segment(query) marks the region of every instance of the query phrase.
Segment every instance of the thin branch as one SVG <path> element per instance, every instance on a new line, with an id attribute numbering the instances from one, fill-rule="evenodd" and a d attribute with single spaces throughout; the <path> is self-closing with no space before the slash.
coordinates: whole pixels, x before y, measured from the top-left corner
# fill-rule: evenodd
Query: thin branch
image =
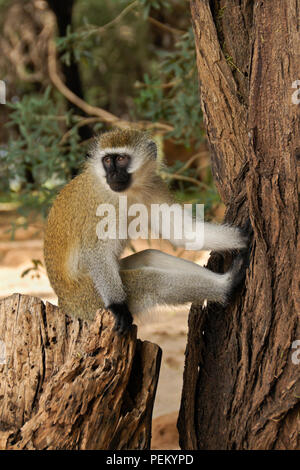
<path id="1" fill-rule="evenodd" d="M 182 79 L 176 79 L 176 80 L 162 84 L 155 85 L 151 84 L 143 83 L 140 82 L 134 85 L 136 89 L 147 88 L 154 88 L 167 89 L 172 88 L 182 82 Z"/>
<path id="2" fill-rule="evenodd" d="M 172 126 L 159 122 L 155 123 L 147 122 L 148 121 L 131 122 L 121 119 L 109 112 L 101 108 L 90 105 L 70 90 L 63 82 L 59 76 L 57 71 L 56 50 L 55 40 L 51 39 L 48 44 L 48 65 L 49 75 L 52 82 L 59 91 L 63 95 L 71 102 L 79 108 L 83 110 L 87 115 L 95 116 L 99 117 L 102 121 L 114 126 L 121 128 L 125 128 L 132 127 L 142 129 L 156 129 L 162 132 L 169 132 L 173 130 Z"/>
<path id="3" fill-rule="evenodd" d="M 186 31 L 180 30 L 176 28 L 170 26 L 165 23 L 163 23 L 158 20 L 154 18 L 149 16 L 148 19 L 148 21 L 160 29 L 164 30 L 170 33 L 177 35 L 181 35 L 186 33 Z"/>
<path id="4" fill-rule="evenodd" d="M 120 22 L 123 17 L 139 4 L 140 3 L 136 0 L 123 9 L 119 15 L 109 22 L 102 26 L 98 27 L 94 27 L 94 29 L 90 29 L 86 31 L 81 31 L 85 36 L 86 37 L 87 37 L 95 33 L 101 33 L 112 26 L 113 26 Z M 90 24 L 89 27 L 91 26 Z"/>
<path id="5" fill-rule="evenodd" d="M 82 119 L 77 123 L 73 126 L 79 128 L 86 125 L 95 123 L 100 122 L 102 122 L 101 118 L 97 117 L 89 117 L 91 118 L 86 118 Z M 69 137 L 72 132 L 73 128 L 71 128 L 64 134 L 59 143 L 59 145 L 63 145 L 65 142 Z"/>
<path id="6" fill-rule="evenodd" d="M 183 82 L 183 79 L 182 78 L 178 78 L 163 84 L 155 84 L 141 83 L 137 83 L 134 87 L 138 89 L 143 88 L 147 88 L 156 89 L 154 88 L 167 89 L 172 88 L 178 85 Z M 185 76 L 185 79 L 190 78 L 194 71 L 192 68 Z"/>
<path id="7" fill-rule="evenodd" d="M 84 111 L 87 115 L 93 115 L 97 116 L 101 118 L 106 122 L 114 124 L 119 120 L 116 116 L 100 108 L 95 107 L 90 105 L 83 100 L 71 91 L 63 82 L 60 78 L 57 72 L 56 55 L 56 47 L 54 41 L 50 40 L 48 44 L 48 61 L 49 75 L 51 80 L 58 90 L 71 102 Z"/>
<path id="8" fill-rule="evenodd" d="M 86 145 L 94 140 L 94 137 L 91 137 L 83 141 L 79 142 L 79 146 L 83 146 Z"/>
<path id="9" fill-rule="evenodd" d="M 125 7 L 118 16 L 106 24 L 100 27 L 96 26 L 91 30 L 91 25 L 89 25 L 90 29 L 85 31 L 85 30 L 77 31 L 82 34 L 86 37 L 88 37 L 93 34 L 98 33 L 102 33 L 111 27 L 119 23 L 123 18 L 127 14 L 136 7 L 137 7 L 139 3 L 138 1 L 134 1 L 134 2 Z M 170 26 L 152 17 L 148 16 L 147 20 L 158 28 L 173 34 L 177 35 L 181 35 L 187 32 Z"/>
<path id="10" fill-rule="evenodd" d="M 201 182 L 194 178 L 182 175 L 179 175 L 175 173 L 173 174 L 167 172 L 161 171 L 160 174 L 170 179 L 180 180 L 184 181 L 189 182 L 196 185 L 204 188 L 208 190 L 209 186 L 202 182 Z"/>
<path id="11" fill-rule="evenodd" d="M 194 162 L 196 160 L 200 157 L 203 156 L 207 156 L 207 152 L 206 151 L 202 151 L 195 154 L 191 157 L 190 158 L 183 167 L 182 167 L 177 171 L 174 173 L 178 175 L 190 167 Z M 204 168 L 209 165 L 207 163 L 206 165 L 202 167 Z"/>

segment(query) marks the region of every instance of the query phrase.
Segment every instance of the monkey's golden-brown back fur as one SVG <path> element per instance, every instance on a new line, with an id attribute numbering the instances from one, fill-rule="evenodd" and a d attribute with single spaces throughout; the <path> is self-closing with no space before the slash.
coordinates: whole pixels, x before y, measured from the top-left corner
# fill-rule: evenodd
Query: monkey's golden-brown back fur
<path id="1" fill-rule="evenodd" d="M 97 242 L 96 225 L 99 220 L 96 216 L 96 210 L 101 201 L 101 193 L 93 175 L 86 170 L 65 186 L 56 199 L 49 214 L 45 235 L 44 248 L 45 262 L 50 282 L 59 299 L 59 305 L 65 313 L 71 314 L 85 318 L 89 316 L 104 304 L 96 291 L 89 275 L 81 266 L 80 253 L 82 246 L 92 246 Z"/>

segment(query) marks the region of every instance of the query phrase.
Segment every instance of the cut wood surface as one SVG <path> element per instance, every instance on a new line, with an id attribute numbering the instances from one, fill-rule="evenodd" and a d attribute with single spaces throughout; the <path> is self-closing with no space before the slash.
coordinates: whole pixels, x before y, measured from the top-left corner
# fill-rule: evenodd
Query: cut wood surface
<path id="1" fill-rule="evenodd" d="M 157 345 L 137 339 L 135 326 L 127 335 L 120 337 L 113 331 L 114 319 L 106 310 L 98 311 L 93 322 L 89 323 L 63 315 L 58 308 L 37 298 L 15 294 L 0 301 L 0 449 L 150 449 L 152 412 L 160 367 L 161 351 Z"/>

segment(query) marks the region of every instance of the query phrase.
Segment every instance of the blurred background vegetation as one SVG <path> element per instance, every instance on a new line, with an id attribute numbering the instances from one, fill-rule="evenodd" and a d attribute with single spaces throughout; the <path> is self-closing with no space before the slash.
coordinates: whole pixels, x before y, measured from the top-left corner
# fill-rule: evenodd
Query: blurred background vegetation
<path id="1" fill-rule="evenodd" d="M 13 222 L 13 232 L 20 225 L 25 226 L 34 215 L 44 218 L 57 191 L 78 172 L 87 154 L 90 141 L 95 133 L 132 122 L 151 130 L 159 146 L 160 156 L 166 163 L 161 176 L 166 179 L 181 202 L 205 203 L 205 218 L 222 218 L 223 208 L 212 179 L 200 105 L 193 34 L 191 27 L 189 1 L 179 0 L 0 0 L 0 80 L 6 81 L 7 105 L 0 105 L 0 207 L 16 207 L 19 215 Z"/>

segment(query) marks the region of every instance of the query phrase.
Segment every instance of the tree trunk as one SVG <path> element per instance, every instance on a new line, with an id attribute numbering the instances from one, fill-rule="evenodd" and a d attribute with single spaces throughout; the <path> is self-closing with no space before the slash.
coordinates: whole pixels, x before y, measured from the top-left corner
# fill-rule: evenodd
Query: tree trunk
<path id="1" fill-rule="evenodd" d="M 74 2 L 74 0 L 46 0 L 49 6 L 56 16 L 59 37 L 65 37 L 67 34 L 67 28 L 72 26 L 72 17 Z M 61 67 L 65 78 L 65 83 L 68 88 L 80 98 L 84 99 L 82 86 L 79 69 L 72 50 L 70 64 L 61 63 Z M 82 126 L 77 130 L 82 140 L 86 140 L 92 137 L 93 133 L 89 126 Z M 72 103 L 68 102 L 68 108 L 74 110 L 77 114 L 82 115 L 82 110 L 78 108 Z M 72 175 L 75 176 L 76 172 Z"/>
<path id="2" fill-rule="evenodd" d="M 161 352 L 159 347 L 149 342 L 136 340 L 136 327 L 128 335 L 120 337 L 113 332 L 114 320 L 108 311 L 99 311 L 91 324 L 63 315 L 58 308 L 48 303 L 44 304 L 37 298 L 16 294 L 0 301 L 0 449 L 150 449 L 152 411 L 160 366 Z"/>
<path id="3" fill-rule="evenodd" d="M 300 300 L 299 172 L 300 138 L 299 105 L 293 83 L 300 78 L 300 30 L 299 19 L 300 5 L 298 0 L 193 0 L 191 4 L 196 46 L 201 99 L 211 151 L 213 172 L 220 193 L 227 206 L 226 222 L 241 224 L 250 216 L 253 232 L 249 267 L 247 271 L 245 286 L 226 310 L 212 305 L 205 309 L 195 305 L 191 308 L 181 408 L 178 424 L 182 449 L 300 449 L 299 421 L 300 399 L 300 361 L 295 359 L 294 340 L 300 340 L 299 312 Z M 211 268 L 222 269 L 221 258 L 213 254 L 209 264 Z"/>

